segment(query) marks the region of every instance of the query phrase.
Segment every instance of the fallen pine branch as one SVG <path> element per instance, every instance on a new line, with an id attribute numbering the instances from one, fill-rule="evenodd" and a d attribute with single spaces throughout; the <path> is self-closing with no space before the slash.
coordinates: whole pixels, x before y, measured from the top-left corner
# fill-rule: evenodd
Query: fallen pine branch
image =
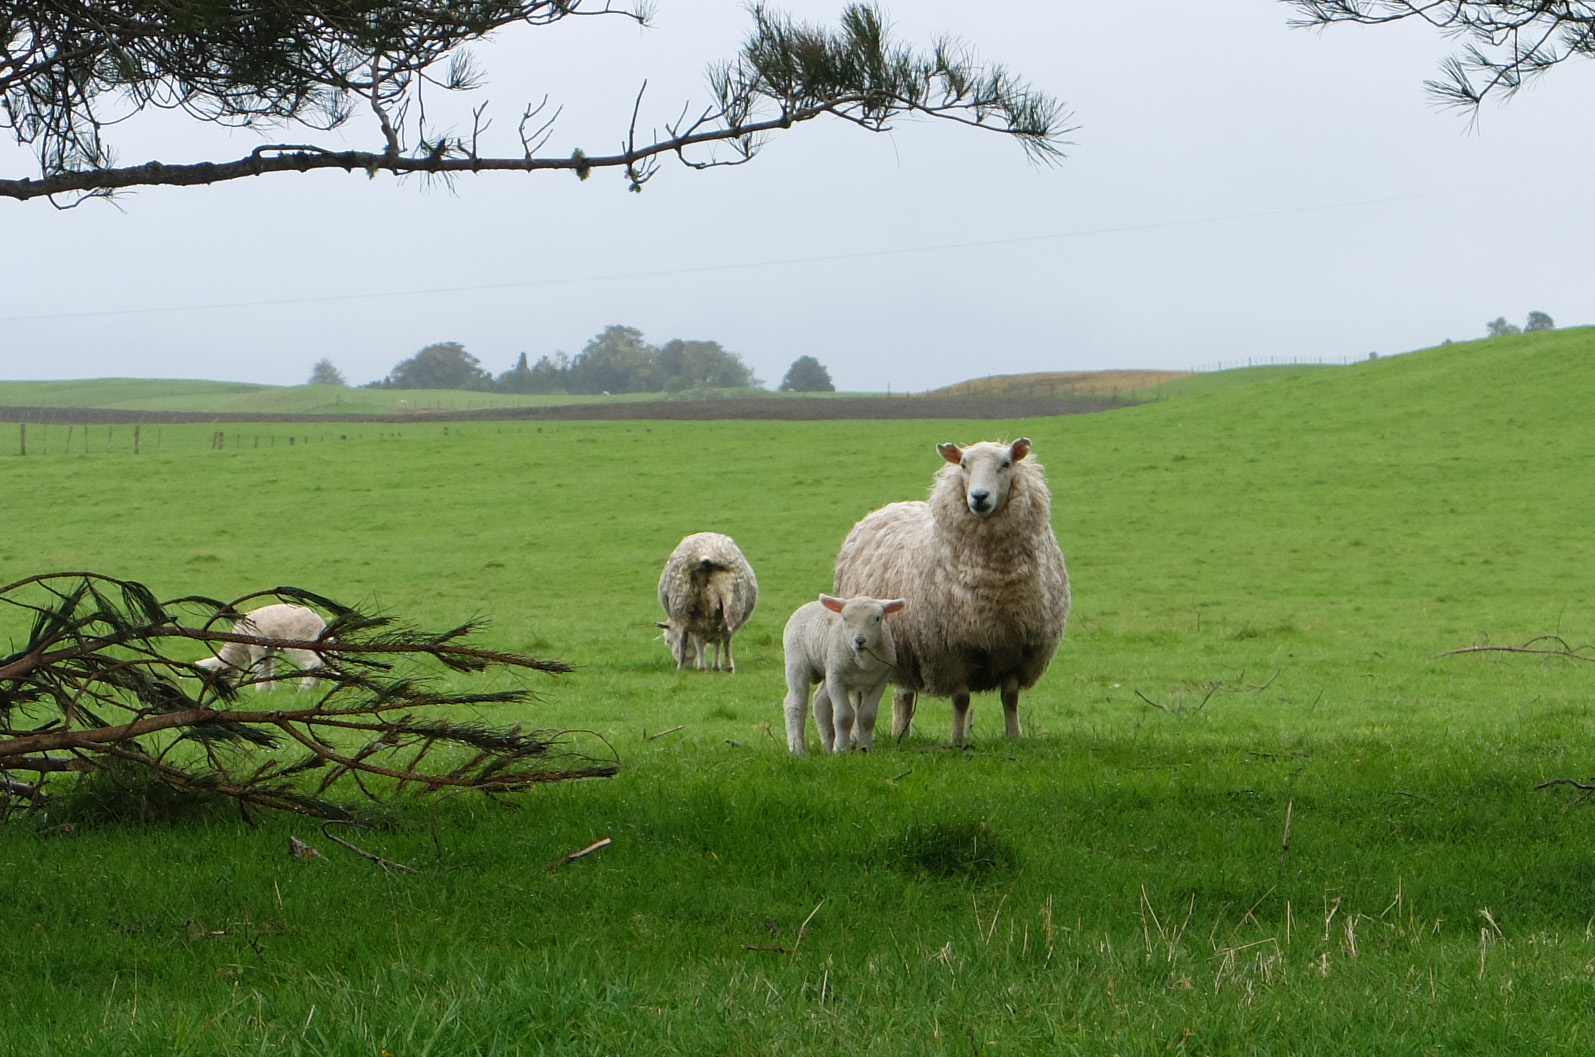
<path id="1" fill-rule="evenodd" d="M 48 779 L 59 772 L 136 772 L 185 794 L 233 797 L 245 812 L 252 805 L 336 820 L 354 817 L 350 805 L 328 798 L 335 788 L 353 787 L 366 799 L 384 799 L 407 792 L 472 791 L 503 794 L 546 782 L 611 776 L 619 770 L 606 743 L 597 758 L 569 747 L 569 732 L 527 730 L 458 717 L 460 705 L 480 709 L 532 700 L 529 687 L 474 692 L 434 681 L 441 668 L 460 677 L 489 672 L 535 671 L 552 676 L 573 670 L 568 664 L 478 647 L 467 641 L 478 625 L 468 623 L 442 632 L 425 632 L 358 611 L 301 588 L 281 587 L 226 602 L 194 595 L 162 602 L 143 584 L 88 572 L 35 575 L 0 588 L 0 605 L 19 612 L 31 624 L 21 649 L 0 659 L 0 801 L 49 797 Z M 230 630 L 257 601 L 299 604 L 330 614 L 326 631 L 316 639 L 272 638 Z M 202 667 L 190 656 L 197 647 L 215 651 L 227 645 L 276 650 L 278 666 L 291 668 L 283 651 L 304 651 L 315 657 L 315 667 L 292 671 Z M 282 680 L 312 678 L 320 689 L 295 695 L 289 708 L 245 708 L 241 689 L 273 677 Z M 108 787 L 118 797 L 125 782 Z M 285 746 L 302 752 L 269 752 Z"/>

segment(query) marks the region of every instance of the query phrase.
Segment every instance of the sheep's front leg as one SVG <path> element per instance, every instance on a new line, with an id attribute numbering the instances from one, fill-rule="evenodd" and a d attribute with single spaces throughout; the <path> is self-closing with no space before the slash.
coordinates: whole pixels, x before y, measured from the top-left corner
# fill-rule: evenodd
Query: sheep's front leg
<path id="1" fill-rule="evenodd" d="M 723 639 L 724 653 L 726 665 L 726 669 L 729 674 L 735 674 L 735 666 L 734 659 L 732 655 L 732 634 L 728 631 Z"/>
<path id="2" fill-rule="evenodd" d="M 970 694 L 966 690 L 952 695 L 953 716 L 952 735 L 952 742 L 956 747 L 966 744 L 968 740 L 970 721 Z"/>
<path id="3" fill-rule="evenodd" d="M 867 752 L 872 750 L 874 729 L 877 718 L 879 703 L 885 688 L 884 684 L 861 695 L 857 710 L 857 742 L 861 751 Z"/>
<path id="4" fill-rule="evenodd" d="M 836 731 L 834 723 L 833 702 L 825 682 L 821 681 L 814 695 L 813 706 L 817 727 L 820 734 L 823 750 L 828 753 L 833 752 L 836 741 Z"/>
<path id="5" fill-rule="evenodd" d="M 827 748 L 839 754 L 847 751 L 852 738 L 855 720 L 855 712 L 851 693 L 839 677 L 833 677 L 827 681 L 826 690 L 831 703 L 835 718 L 835 735 L 834 744 L 828 744 Z"/>
<path id="6" fill-rule="evenodd" d="M 1020 692 L 1017 684 L 1010 683 L 1002 688 L 1001 698 L 1004 711 L 1005 731 L 1006 738 L 1017 739 L 1022 736 L 1019 715 L 1019 696 Z"/>
<path id="7" fill-rule="evenodd" d="M 893 699 L 893 713 L 892 736 L 901 738 L 908 730 L 914 717 L 916 696 L 914 692 L 900 688 L 894 688 Z"/>
<path id="8" fill-rule="evenodd" d="M 788 690 L 784 703 L 784 709 L 789 751 L 796 755 L 807 755 L 805 732 L 810 683 L 806 673 L 789 671 L 787 677 Z M 825 731 L 822 726 L 822 738 Z"/>

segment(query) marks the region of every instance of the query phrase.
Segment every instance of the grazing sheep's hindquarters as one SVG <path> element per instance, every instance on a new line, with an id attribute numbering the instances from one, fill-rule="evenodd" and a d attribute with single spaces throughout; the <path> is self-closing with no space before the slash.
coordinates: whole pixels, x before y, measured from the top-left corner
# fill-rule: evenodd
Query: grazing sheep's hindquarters
<path id="1" fill-rule="evenodd" d="M 1035 684 L 1048 666 L 1065 630 L 1070 599 L 1066 567 L 1050 522 L 1050 496 L 1041 467 L 1028 457 L 1031 443 L 1025 437 L 1010 444 L 984 442 L 961 449 L 949 443 L 937 447 L 945 462 L 926 502 L 897 502 L 870 513 L 855 526 L 841 547 L 836 566 L 836 592 L 841 595 L 903 596 L 909 606 L 890 621 L 899 656 L 893 677 L 893 732 L 899 736 L 909 727 L 918 693 L 952 699 L 954 741 L 968 740 L 970 693 L 998 690 L 1002 697 L 1006 735 L 1020 737 L 1019 693 Z"/>
<path id="2" fill-rule="evenodd" d="M 754 571 L 732 538 L 718 533 L 704 532 L 686 536 L 670 555 L 659 581 L 659 599 L 668 619 L 658 623 L 680 671 L 692 660 L 703 671 L 711 648 L 715 654 L 715 669 L 721 668 L 722 658 L 728 671 L 735 673 L 732 645 L 733 636 L 751 616 L 757 602 L 758 586 Z"/>
<path id="3" fill-rule="evenodd" d="M 813 698 L 814 713 L 825 751 L 843 753 L 854 739 L 863 752 L 871 749 L 878 705 L 896 659 L 895 645 L 885 617 L 902 609 L 905 601 L 861 597 L 841 599 L 822 594 L 817 602 L 809 602 L 794 612 L 783 633 L 787 690 L 784 706 L 789 751 L 800 756 L 807 753 L 805 731 L 810 686 L 820 684 Z"/>

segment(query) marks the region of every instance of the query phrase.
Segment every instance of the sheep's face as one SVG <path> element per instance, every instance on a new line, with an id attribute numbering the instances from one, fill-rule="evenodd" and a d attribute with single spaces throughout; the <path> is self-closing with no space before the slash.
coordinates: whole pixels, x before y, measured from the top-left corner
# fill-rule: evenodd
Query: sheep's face
<path id="1" fill-rule="evenodd" d="M 695 636 L 688 635 L 683 625 L 675 621 L 660 621 L 655 625 L 664 631 L 662 636 L 672 656 L 677 662 L 679 668 L 696 665 L 701 647 Z"/>
<path id="2" fill-rule="evenodd" d="M 881 600 L 866 596 L 842 599 L 822 594 L 818 599 L 824 607 L 840 615 L 844 638 L 857 660 L 868 654 L 888 664 L 895 663 L 895 650 L 891 641 L 885 638 L 883 629 L 885 616 L 900 610 L 907 604 L 903 599 Z"/>
<path id="3" fill-rule="evenodd" d="M 1014 467 L 1028 455 L 1030 444 L 1029 438 L 1021 438 L 1011 444 L 981 442 L 962 449 L 950 443 L 939 445 L 938 451 L 946 461 L 958 467 L 966 505 L 973 515 L 980 518 L 989 517 L 1001 510 L 1007 501 L 1012 484 Z"/>

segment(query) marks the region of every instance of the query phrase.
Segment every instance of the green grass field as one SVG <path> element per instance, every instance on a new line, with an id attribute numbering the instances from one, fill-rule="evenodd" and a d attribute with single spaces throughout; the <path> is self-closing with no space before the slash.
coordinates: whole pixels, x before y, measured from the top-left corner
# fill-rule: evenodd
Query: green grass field
<path id="1" fill-rule="evenodd" d="M 759 390 L 694 390 L 678 394 L 646 393 L 603 395 L 562 394 L 528 395 L 450 390 L 375 389 L 314 385 L 280 386 L 215 381 L 113 378 L 63 381 L 0 381 L 0 406 L 115 409 L 129 411 L 183 411 L 270 414 L 358 414 L 391 415 L 430 410 L 512 408 L 562 404 L 646 402 L 671 399 L 700 399 L 717 396 L 763 396 L 780 399 L 803 399 L 871 394 L 772 393 Z"/>
<path id="2" fill-rule="evenodd" d="M 7 891 L 0 952 L 0 1054 L 586 1054 L 1581 1054 L 1595 1042 L 1595 809 L 1537 782 L 1595 773 L 1591 674 L 1581 663 L 1506 654 L 1436 657 L 1454 647 L 1558 633 L 1575 645 L 1595 639 L 1595 503 L 1584 477 L 1595 449 L 1585 395 L 1595 389 L 1595 332 L 1578 330 L 1459 345 L 1345 367 L 1244 371 L 1141 408 L 1023 422 L 589 423 L 232 428 L 218 452 L 209 427 L 164 427 L 132 456 L 129 427 L 93 427 L 89 448 L 0 442 L 0 580 L 81 567 L 146 581 L 161 595 L 230 595 L 290 583 L 435 626 L 487 616 L 485 641 L 579 664 L 514 719 L 605 737 L 626 767 L 615 780 L 401 809 L 393 825 L 354 839 L 419 872 L 392 876 L 334 846 L 304 819 L 269 819 L 252 831 L 228 813 L 156 826 L 91 825 L 45 837 L 23 820 L 0 830 Z M 828 587 L 835 550 L 854 520 L 885 501 L 922 496 L 938 463 L 933 444 L 1023 434 L 1047 467 L 1076 602 L 1064 648 L 1022 707 L 1030 737 L 1005 743 L 995 700 L 977 698 L 974 748 L 950 750 L 947 704 L 923 702 L 914 736 L 865 757 L 790 759 L 780 742 L 781 628 L 792 608 Z M 658 569 L 680 536 L 707 528 L 733 534 L 758 570 L 762 593 L 733 677 L 674 672 L 654 628 Z M 553 872 L 543 865 L 606 835 L 613 846 Z M 321 847 L 323 860 L 289 858 L 290 833 Z"/>

